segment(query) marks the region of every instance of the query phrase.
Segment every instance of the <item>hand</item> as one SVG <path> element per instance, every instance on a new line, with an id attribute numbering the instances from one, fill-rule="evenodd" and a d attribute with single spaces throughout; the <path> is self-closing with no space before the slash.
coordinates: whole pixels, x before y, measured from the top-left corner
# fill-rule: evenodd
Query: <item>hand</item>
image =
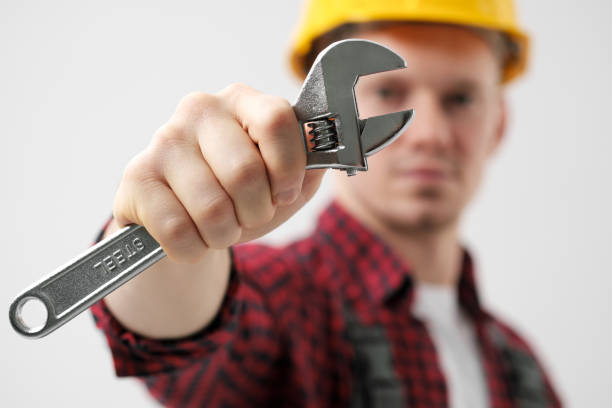
<path id="1" fill-rule="evenodd" d="M 307 202 L 318 188 L 325 170 L 305 170 L 306 155 L 299 125 L 290 104 L 282 98 L 266 95 L 244 85 L 234 84 L 216 94 L 192 93 L 183 98 L 171 119 L 157 131 L 148 147 L 130 161 L 125 171 L 114 202 L 114 218 L 121 227 L 131 223 L 142 224 L 161 245 L 168 257 L 175 261 L 193 263 L 200 259 L 208 248 L 226 248 L 236 243 L 254 239 L 268 232 L 286 220 Z"/>

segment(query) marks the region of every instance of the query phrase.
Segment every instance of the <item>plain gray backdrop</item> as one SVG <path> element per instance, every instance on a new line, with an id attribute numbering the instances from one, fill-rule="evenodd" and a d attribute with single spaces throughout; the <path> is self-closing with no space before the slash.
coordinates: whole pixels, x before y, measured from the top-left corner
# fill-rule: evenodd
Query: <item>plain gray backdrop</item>
<path id="1" fill-rule="evenodd" d="M 87 248 L 109 213 L 125 163 L 147 145 L 155 130 L 169 118 L 182 95 L 195 90 L 215 92 L 235 81 L 293 100 L 300 86 L 289 74 L 285 59 L 288 39 L 300 9 L 297 1 L 258 2 L 62 1 L 0 1 L 0 102 L 2 214 L 0 298 L 6 314 L 12 298 L 21 290 Z M 524 26 L 534 35 L 530 73 L 507 89 L 511 114 L 508 135 L 463 223 L 465 242 L 476 254 L 479 278 L 486 304 L 520 329 L 535 347 L 569 407 L 612 407 L 611 238 L 612 222 L 611 165 L 612 140 L 610 128 L 612 55 L 611 2 L 605 1 L 519 0 L 518 7 Z M 0 407 L 156 406 L 137 381 L 115 377 L 109 352 L 89 313 L 85 313 L 41 341 L 25 339 L 13 332 L 6 317 L 0 326 Z M 264 239 L 270 242 L 285 242 L 309 232 L 318 211 L 328 202 L 332 186 L 327 179 L 315 199 L 289 222 Z"/>

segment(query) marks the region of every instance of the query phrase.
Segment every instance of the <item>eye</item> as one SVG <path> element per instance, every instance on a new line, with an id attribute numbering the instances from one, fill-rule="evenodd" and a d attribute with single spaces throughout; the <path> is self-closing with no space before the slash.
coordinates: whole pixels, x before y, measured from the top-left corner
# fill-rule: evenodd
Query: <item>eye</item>
<path id="1" fill-rule="evenodd" d="M 465 92 L 458 92 L 456 93 L 450 94 L 450 95 L 446 97 L 446 102 L 452 105 L 458 105 L 458 106 L 470 104 L 472 100 L 472 96 Z"/>
<path id="2" fill-rule="evenodd" d="M 386 104 L 391 104 L 395 105 L 403 103 L 408 95 L 409 89 L 402 84 L 393 82 L 393 83 L 379 84 L 373 88 L 374 97 L 379 101 Z"/>
<path id="3" fill-rule="evenodd" d="M 396 91 L 390 87 L 380 87 L 376 89 L 376 94 L 379 98 L 384 99 L 389 99 L 393 97 L 394 95 L 398 95 Z"/>
<path id="4" fill-rule="evenodd" d="M 467 108 L 474 100 L 473 96 L 468 92 L 453 92 L 444 97 L 443 101 L 444 105 L 447 109 L 463 108 Z"/>

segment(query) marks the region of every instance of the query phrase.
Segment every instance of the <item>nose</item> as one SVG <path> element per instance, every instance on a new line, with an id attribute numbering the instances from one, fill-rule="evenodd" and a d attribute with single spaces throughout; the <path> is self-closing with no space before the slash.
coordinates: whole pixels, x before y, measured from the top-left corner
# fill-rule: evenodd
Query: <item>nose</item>
<path id="1" fill-rule="evenodd" d="M 426 152 L 432 154 L 440 154 L 450 147 L 451 139 L 451 132 L 449 124 L 438 98 L 434 93 L 424 91 L 413 94 L 411 105 L 415 110 L 415 116 L 413 122 L 399 139 L 400 144 L 413 150 Z"/>

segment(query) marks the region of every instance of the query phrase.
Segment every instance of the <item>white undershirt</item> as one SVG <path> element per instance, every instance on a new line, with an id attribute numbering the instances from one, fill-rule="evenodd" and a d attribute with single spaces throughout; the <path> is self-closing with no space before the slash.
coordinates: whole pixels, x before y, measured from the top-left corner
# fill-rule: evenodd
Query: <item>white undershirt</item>
<path id="1" fill-rule="evenodd" d="M 424 322 L 436 348 L 438 356 L 446 381 L 449 394 L 449 403 L 451 408 L 485 408 L 488 404 L 488 394 L 479 351 L 473 326 L 471 322 L 459 307 L 456 288 L 451 286 L 430 284 L 419 282 L 416 286 L 413 315 Z"/>

